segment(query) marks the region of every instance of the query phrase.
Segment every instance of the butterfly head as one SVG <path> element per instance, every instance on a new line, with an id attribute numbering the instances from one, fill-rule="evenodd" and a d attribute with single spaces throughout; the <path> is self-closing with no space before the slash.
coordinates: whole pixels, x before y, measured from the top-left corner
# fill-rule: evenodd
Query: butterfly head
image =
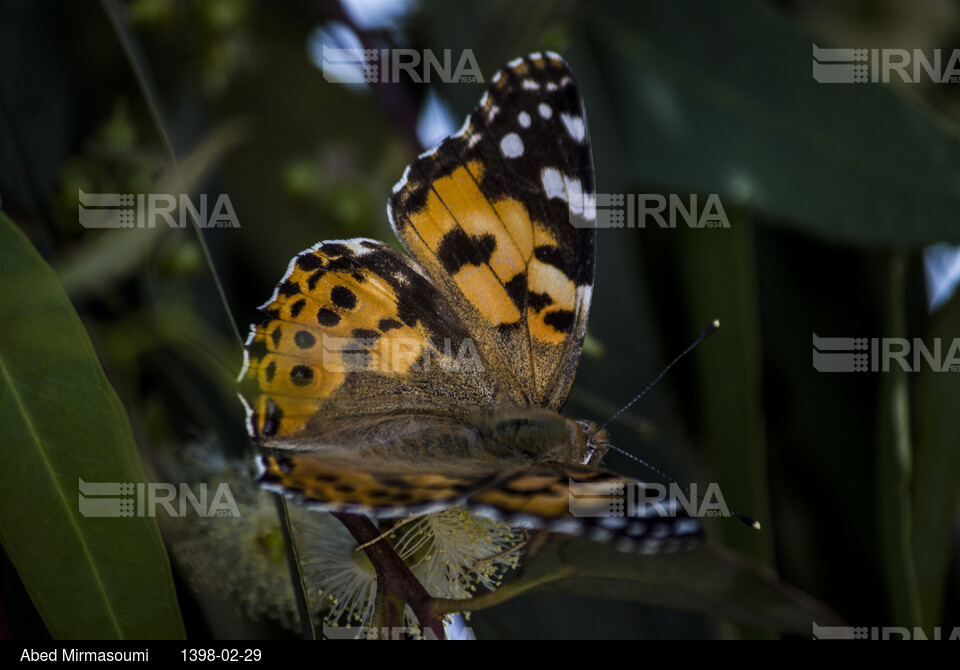
<path id="1" fill-rule="evenodd" d="M 578 445 L 578 460 L 583 465 L 598 465 L 609 448 L 607 431 L 593 422 L 585 420 L 580 420 L 575 422 L 578 434 L 574 444 Z"/>

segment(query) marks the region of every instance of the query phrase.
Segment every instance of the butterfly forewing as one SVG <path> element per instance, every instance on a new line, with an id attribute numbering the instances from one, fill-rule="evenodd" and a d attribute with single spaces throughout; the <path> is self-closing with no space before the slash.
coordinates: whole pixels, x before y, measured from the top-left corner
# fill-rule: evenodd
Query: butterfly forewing
<path id="1" fill-rule="evenodd" d="M 558 410 L 566 398 L 576 370 L 587 321 L 594 273 L 596 231 L 592 220 L 594 188 L 592 157 L 582 100 L 572 73 L 559 55 L 547 53 L 518 59 L 496 74 L 480 105 L 470 114 L 463 129 L 413 161 L 388 202 L 388 213 L 397 236 L 454 304 L 490 356 L 496 377 L 510 380 L 511 399 L 516 403 Z"/>

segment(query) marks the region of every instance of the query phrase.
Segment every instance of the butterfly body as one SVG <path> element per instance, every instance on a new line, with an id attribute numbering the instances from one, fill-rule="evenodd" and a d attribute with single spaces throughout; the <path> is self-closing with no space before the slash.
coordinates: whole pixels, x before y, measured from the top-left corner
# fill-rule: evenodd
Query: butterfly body
<path id="1" fill-rule="evenodd" d="M 529 526 L 572 534 L 591 531 L 650 551 L 682 547 L 699 535 L 699 525 L 681 514 L 649 516 L 640 522 L 602 512 L 603 497 L 579 517 L 570 508 L 575 484 L 643 485 L 599 466 L 607 447 L 607 433 L 591 423 L 560 415 L 579 361 L 592 292 L 596 241 L 593 164 L 582 99 L 569 67 L 557 54 L 542 53 L 515 60 L 499 72 L 461 130 L 412 162 L 389 198 L 387 211 L 392 227 L 409 255 L 369 238 L 322 242 L 294 257 L 270 300 L 261 307 L 267 319 L 252 327 L 239 380 L 250 436 L 264 448 L 261 479 L 265 486 L 296 495 L 321 509 L 394 517 L 429 513 L 457 505 Z"/>

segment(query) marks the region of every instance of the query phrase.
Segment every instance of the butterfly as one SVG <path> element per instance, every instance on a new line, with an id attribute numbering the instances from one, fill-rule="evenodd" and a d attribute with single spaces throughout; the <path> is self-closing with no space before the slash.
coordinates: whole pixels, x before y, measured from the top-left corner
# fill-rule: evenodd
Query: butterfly
<path id="1" fill-rule="evenodd" d="M 570 68 L 559 55 L 547 51 L 514 60 L 499 71 L 461 129 L 412 161 L 388 199 L 389 222 L 408 255 L 370 238 L 321 242 L 294 257 L 270 299 L 260 308 L 267 318 L 251 327 L 239 381 L 250 437 L 260 445 L 260 481 L 264 487 L 295 495 L 321 510 L 367 514 L 380 518 L 410 517 L 461 505 L 478 514 L 552 532 L 614 542 L 619 548 L 651 553 L 688 547 L 700 537 L 702 527 L 682 509 L 624 511 L 624 492 L 630 487 L 643 494 L 644 484 L 600 467 L 609 445 L 607 433 L 592 422 L 569 419 L 559 413 L 573 382 L 586 330 L 595 267 L 596 223 L 593 160 L 583 100 Z"/>

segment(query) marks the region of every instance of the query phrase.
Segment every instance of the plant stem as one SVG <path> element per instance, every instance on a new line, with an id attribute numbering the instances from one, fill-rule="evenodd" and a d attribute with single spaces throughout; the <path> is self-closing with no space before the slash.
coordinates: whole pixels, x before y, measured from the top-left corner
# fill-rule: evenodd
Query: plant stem
<path id="1" fill-rule="evenodd" d="M 436 614 L 432 608 L 433 599 L 412 573 L 409 568 L 386 541 L 376 541 L 363 549 L 375 569 L 377 577 L 377 606 L 378 620 L 385 620 L 387 626 L 396 627 L 402 625 L 402 606 L 398 608 L 396 601 L 409 605 L 423 628 L 429 628 L 438 639 L 446 639 L 442 618 Z M 333 513 L 334 517 L 341 521 L 357 541 L 361 545 L 375 540 L 380 534 L 369 518 L 364 516 L 340 513 Z"/>

